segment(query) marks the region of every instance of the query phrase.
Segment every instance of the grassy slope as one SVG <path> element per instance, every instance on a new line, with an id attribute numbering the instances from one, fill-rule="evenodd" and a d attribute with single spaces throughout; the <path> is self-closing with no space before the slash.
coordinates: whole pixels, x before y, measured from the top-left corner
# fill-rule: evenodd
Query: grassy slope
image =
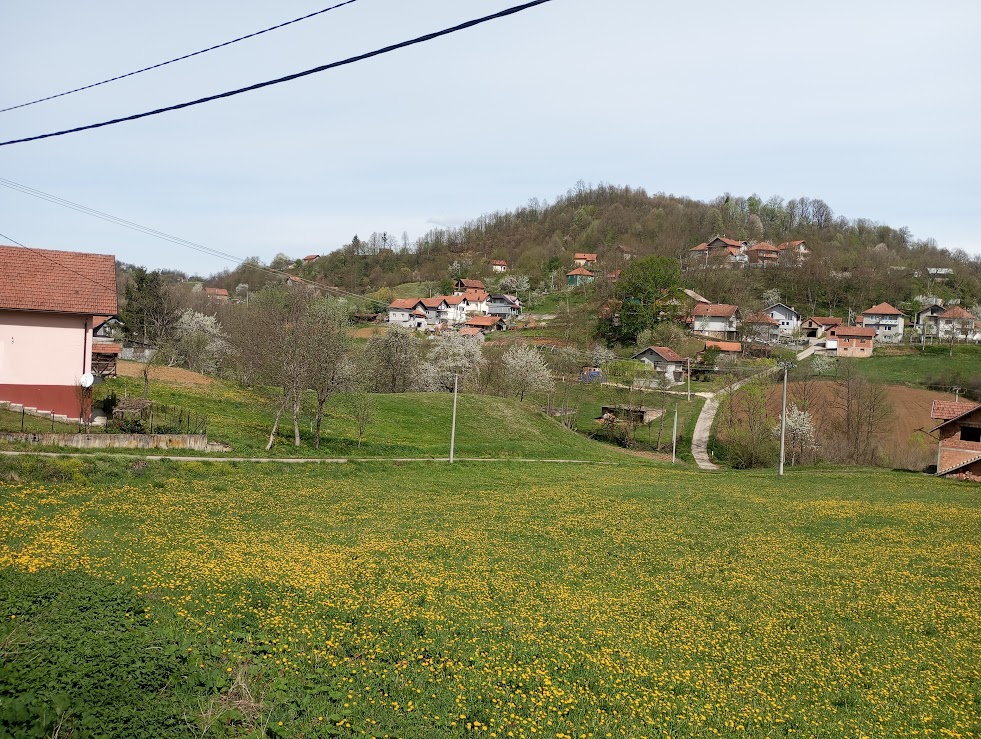
<path id="1" fill-rule="evenodd" d="M 451 394 L 416 394 L 376 395 L 376 413 L 359 450 L 355 425 L 346 413 L 343 395 L 330 401 L 319 454 L 313 447 L 312 408 L 309 403 L 302 417 L 300 449 L 292 444 L 292 420 L 287 418 L 270 455 L 279 456 L 447 457 L 448 453 L 452 404 Z M 456 454 L 461 457 L 512 457 L 604 459 L 619 458 L 616 452 L 564 429 L 528 405 L 522 405 L 513 400 L 495 397 L 460 395 L 458 408 Z M 208 387 L 192 387 L 161 383 L 151 383 L 151 398 L 169 404 L 184 406 L 209 416 L 209 439 L 232 444 L 232 455 L 266 455 L 265 448 L 275 411 L 276 397 L 272 391 L 245 390 L 229 383 L 216 382 Z M 141 393 L 141 382 L 119 377 L 111 383 L 119 395 Z"/>
<path id="2" fill-rule="evenodd" d="M 954 357 L 949 356 L 949 347 L 939 346 L 927 346 L 925 351 L 910 347 L 899 350 L 890 348 L 882 349 L 878 347 L 872 357 L 856 363 L 869 377 L 883 382 L 902 384 L 924 384 L 930 376 L 939 377 L 954 375 L 961 379 L 981 376 L 981 346 L 971 345 L 959 345 L 954 347 Z"/>
<path id="3" fill-rule="evenodd" d="M 850 736 L 979 735 L 978 697 L 981 681 L 978 658 L 981 515 L 978 487 L 914 475 L 843 470 L 819 473 L 794 470 L 781 481 L 771 474 L 703 474 L 632 464 L 617 467 L 364 465 L 335 468 L 285 468 L 152 465 L 148 469 L 74 460 L 35 470 L 46 482 L 0 487 L 0 566 L 21 570 L 78 570 L 147 595 L 145 615 L 186 652 L 192 676 L 177 689 L 194 722 L 241 733 L 263 726 L 288 735 L 465 736 L 475 725 L 488 736 Z M 45 626 L 6 602 L 0 606 L 0 643 L 17 621 L 28 635 Z M 0 477 L 24 476 L 26 461 L 0 460 Z M 17 669 L 31 672 L 30 655 L 13 654 Z M 215 708 L 234 704 L 244 710 L 215 718 Z M 246 692 L 260 701 L 234 703 Z"/>

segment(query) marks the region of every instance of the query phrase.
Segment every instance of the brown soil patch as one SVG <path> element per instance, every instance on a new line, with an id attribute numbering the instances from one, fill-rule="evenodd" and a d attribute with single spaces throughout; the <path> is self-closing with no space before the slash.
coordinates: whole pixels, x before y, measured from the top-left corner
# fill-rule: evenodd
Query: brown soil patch
<path id="1" fill-rule="evenodd" d="M 352 338 L 365 339 L 369 339 L 375 336 L 386 332 L 388 329 L 387 325 L 372 325 L 349 330 L 349 334 Z"/>
<path id="2" fill-rule="evenodd" d="M 207 387 L 214 383 L 214 379 L 182 368 L 161 366 L 152 366 L 150 373 L 150 380 L 186 386 Z M 144 364 L 137 362 L 119 360 L 117 364 L 117 375 L 124 377 L 142 379 Z"/>

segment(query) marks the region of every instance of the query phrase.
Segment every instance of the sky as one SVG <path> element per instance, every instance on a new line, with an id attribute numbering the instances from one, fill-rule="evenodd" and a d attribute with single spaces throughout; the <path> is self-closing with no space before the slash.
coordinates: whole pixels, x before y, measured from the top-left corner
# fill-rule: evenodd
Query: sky
<path id="1" fill-rule="evenodd" d="M 326 253 L 374 231 L 417 236 L 490 212 L 522 206 L 531 198 L 554 200 L 582 179 L 707 200 L 723 194 L 821 198 L 840 216 L 871 219 L 973 254 L 981 253 L 981 59 L 974 49 L 981 8 L 975 0 L 828 0 L 819 4 L 766 0 L 661 3 L 648 0 L 554 0 L 519 14 L 373 59 L 206 105 L 61 137 L 0 147 L 0 177 L 244 258 Z M 3 43 L 0 47 L 0 109 L 128 72 L 323 9 L 331 0 L 171 0 L 165 3 L 39 1 L 2 4 Z M 361 0 L 280 30 L 128 79 L 0 115 L 0 140 L 30 136 L 137 113 L 274 78 L 372 50 L 504 9 L 519 0 Z M 0 187 L 0 234 L 32 247 L 115 254 L 123 262 L 206 274 L 235 265 Z"/>

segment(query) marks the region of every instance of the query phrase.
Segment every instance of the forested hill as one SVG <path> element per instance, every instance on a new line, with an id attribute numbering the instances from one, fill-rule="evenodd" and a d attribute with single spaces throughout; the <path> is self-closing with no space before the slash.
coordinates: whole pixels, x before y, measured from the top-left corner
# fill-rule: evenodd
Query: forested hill
<path id="1" fill-rule="evenodd" d="M 431 231 L 414 244 L 382 233 L 363 240 L 355 237 L 349 245 L 298 268 L 303 276 L 360 293 L 369 293 L 408 282 L 433 281 L 438 283 L 455 276 L 489 277 L 491 260 L 507 260 L 511 272 L 527 275 L 533 284 L 562 284 L 575 252 L 596 252 L 602 266 L 611 271 L 622 264 L 621 246 L 638 256 L 653 254 L 683 259 L 692 247 L 717 235 L 776 244 L 805 239 L 812 254 L 803 266 L 750 270 L 689 269 L 685 281 L 714 300 L 749 305 L 759 300 L 761 291 L 774 288 L 802 311 L 863 309 L 882 300 L 897 304 L 923 294 L 975 303 L 981 295 L 981 258 L 940 248 L 931 240 L 915 240 L 910 232 L 861 219 L 850 220 L 836 215 L 822 200 L 723 196 L 708 202 L 606 185 L 591 187 L 580 185 L 551 203 L 534 201 L 514 210 L 486 214 L 457 228 Z M 928 278 L 929 268 L 951 268 L 953 274 L 940 283 Z"/>

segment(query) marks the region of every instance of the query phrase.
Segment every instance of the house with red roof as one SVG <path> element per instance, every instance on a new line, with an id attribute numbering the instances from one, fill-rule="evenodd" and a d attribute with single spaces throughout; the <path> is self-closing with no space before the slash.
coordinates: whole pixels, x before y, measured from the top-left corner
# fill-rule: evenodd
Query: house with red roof
<path id="1" fill-rule="evenodd" d="M 742 323 L 744 336 L 747 340 L 764 344 L 772 344 L 777 342 L 781 333 L 780 322 L 776 319 L 764 312 L 760 311 L 745 318 Z"/>
<path id="2" fill-rule="evenodd" d="M 684 377 L 687 360 L 668 347 L 650 346 L 633 356 L 632 359 L 643 362 L 653 367 L 656 372 L 662 375 L 673 384 L 681 383 Z"/>
<path id="3" fill-rule="evenodd" d="M 574 264 L 578 267 L 584 267 L 586 268 L 594 266 L 598 260 L 598 257 L 596 253 L 574 253 Z"/>
<path id="4" fill-rule="evenodd" d="M 490 263 L 491 268 L 494 273 L 504 273 L 508 271 L 508 263 L 504 260 L 491 260 Z"/>
<path id="5" fill-rule="evenodd" d="M 934 401 L 931 414 L 932 418 L 943 421 L 932 431 L 939 433 L 939 444 L 936 475 L 944 477 L 981 483 L 981 404 L 950 401 Z"/>
<path id="6" fill-rule="evenodd" d="M 830 328 L 842 325 L 843 319 L 836 317 L 828 317 L 812 316 L 801 323 L 801 328 L 804 334 L 808 338 L 821 338 Z"/>
<path id="7" fill-rule="evenodd" d="M 881 303 L 863 312 L 861 316 L 861 323 L 863 327 L 875 329 L 875 338 L 882 343 L 898 343 L 902 342 L 905 325 L 905 317 L 902 311 L 887 303 Z"/>
<path id="8" fill-rule="evenodd" d="M 838 357 L 846 357 L 863 358 L 872 356 L 876 332 L 874 328 L 855 326 L 835 326 L 828 330 L 825 345 L 827 352 Z"/>
<path id="9" fill-rule="evenodd" d="M 581 266 L 580 266 L 566 273 L 567 283 L 570 286 L 577 286 L 587 284 L 593 281 L 595 277 L 593 272 L 590 271 Z"/>
<path id="10" fill-rule="evenodd" d="M 694 332 L 720 339 L 732 339 L 736 338 L 741 318 L 740 310 L 737 306 L 726 304 L 711 304 L 697 303 L 692 309 L 689 321 Z"/>
<path id="11" fill-rule="evenodd" d="M 695 246 L 689 251 L 690 259 L 695 263 L 706 267 L 710 266 L 739 267 L 745 266 L 749 261 L 747 253 L 749 242 L 737 240 L 717 236 L 709 241 Z"/>
<path id="12" fill-rule="evenodd" d="M 497 330 L 505 330 L 506 326 L 503 318 L 499 316 L 482 315 L 469 318 L 465 324 L 465 327 L 478 329 L 483 333 L 487 333 Z"/>
<path id="13" fill-rule="evenodd" d="M 230 296 L 226 288 L 206 287 L 205 286 L 204 291 L 209 300 L 221 303 L 228 303 Z M 295 279 L 291 277 L 290 280 Z"/>
<path id="14" fill-rule="evenodd" d="M 981 332 L 978 328 L 979 321 L 976 317 L 960 305 L 955 305 L 936 316 L 937 335 L 942 340 L 965 341 L 981 341 Z"/>
<path id="15" fill-rule="evenodd" d="M 114 256 L 63 251 L 29 249 L 13 246 L 0 246 L 0 264 L 2 271 L 0 282 L 0 401 L 76 419 L 80 417 L 79 380 L 92 372 L 93 334 L 97 324 L 118 313 Z"/>

